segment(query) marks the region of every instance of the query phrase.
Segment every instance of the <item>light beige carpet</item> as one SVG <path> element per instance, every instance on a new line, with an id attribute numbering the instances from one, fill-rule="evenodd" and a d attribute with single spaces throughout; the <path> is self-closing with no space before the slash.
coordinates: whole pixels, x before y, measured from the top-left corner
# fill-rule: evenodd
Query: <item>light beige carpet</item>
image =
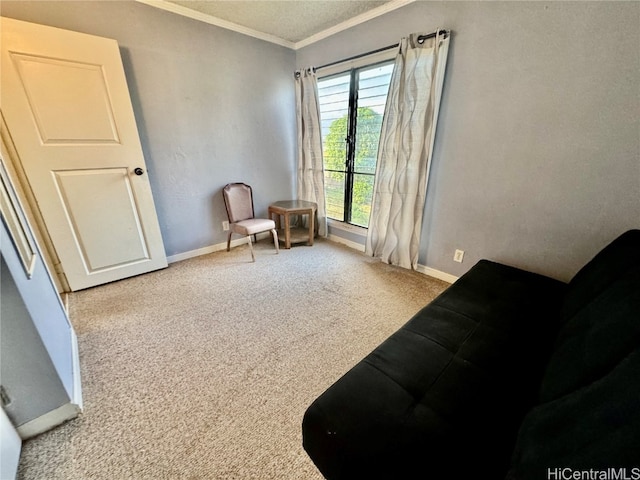
<path id="1" fill-rule="evenodd" d="M 275 255 L 273 245 L 263 240 L 256 245 L 256 263 L 251 263 L 247 246 L 175 263 L 163 270 L 70 295 L 70 316 L 78 335 L 85 410 L 81 416 L 24 444 L 19 472 L 19 479 L 279 479 L 322 479 L 302 448 L 301 421 L 306 407 L 323 391 L 448 285 L 412 271 L 389 266 L 333 242 L 318 240 L 313 247 L 298 246 Z"/>

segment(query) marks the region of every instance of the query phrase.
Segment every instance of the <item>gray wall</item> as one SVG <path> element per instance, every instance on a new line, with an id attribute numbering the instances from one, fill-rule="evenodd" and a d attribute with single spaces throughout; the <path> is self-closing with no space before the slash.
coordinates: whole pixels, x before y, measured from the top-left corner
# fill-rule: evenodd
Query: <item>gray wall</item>
<path id="1" fill-rule="evenodd" d="M 295 99 L 293 85 L 295 54 L 292 50 L 131 1 L 17 2 L 2 0 L 1 11 L 3 16 L 111 38 L 119 42 L 167 255 L 173 255 L 226 241 L 221 225 L 226 216 L 220 189 L 228 182 L 243 181 L 253 186 L 257 213 L 265 214 L 269 202 L 290 197 L 294 194 L 295 164 Z"/>
<path id="2" fill-rule="evenodd" d="M 319 65 L 396 43 L 408 33 L 446 27 L 453 31 L 426 208 L 419 263 L 455 275 L 461 275 L 480 258 L 490 258 L 566 280 L 593 254 L 625 229 L 640 227 L 640 2 L 425 2 L 419 1 L 297 51 L 297 66 Z M 456 248 L 467 251 L 463 264 L 454 263 L 452 259 Z"/>
<path id="3" fill-rule="evenodd" d="M 12 401 L 4 408 L 15 426 L 20 426 L 72 401 L 80 401 L 80 392 L 74 392 L 75 382 L 74 373 L 73 340 L 73 331 L 53 283 L 45 267 L 37 247 L 31 275 L 28 277 L 5 221 L 0 221 L 0 228 L 0 381 Z M 25 228 L 24 232 L 31 245 L 35 245 L 30 227 L 26 222 L 22 211 L 18 209 L 15 213 L 22 221 Z M 11 192 L 12 187 L 3 174 L 3 182 Z"/>
<path id="4" fill-rule="evenodd" d="M 4 221 L 0 221 L 0 248 L 3 262 L 1 295 L 2 313 L 0 320 L 0 334 L 2 341 L 1 362 L 4 382 L 5 368 L 9 368 L 5 361 L 11 354 L 9 350 L 5 350 L 7 342 L 11 343 L 10 337 L 5 338 L 6 328 L 17 329 L 26 329 L 20 334 L 26 339 L 22 346 L 25 350 L 24 354 L 28 355 L 30 347 L 35 351 L 43 345 L 68 398 L 74 401 L 80 401 L 79 392 L 75 392 L 74 374 L 80 375 L 79 371 L 74 371 L 74 358 L 72 354 L 74 347 L 73 328 L 69 321 L 56 289 L 46 268 L 40 252 L 36 245 L 36 255 L 31 276 L 28 277 Z M 27 370 L 18 369 L 13 378 L 35 387 L 42 379 L 29 375 Z M 21 209 L 16 214 L 22 219 L 25 229 L 25 233 L 31 244 L 35 244 L 30 225 L 26 221 Z M 33 341 L 33 347 L 28 346 L 32 334 L 26 331 L 33 327 L 34 326 L 40 341 Z M 54 409 L 61 405 L 54 395 Z M 12 322 L 21 324 L 15 327 L 9 326 Z M 13 352 L 21 352 L 14 347 Z M 4 269 L 6 263 L 8 270 Z"/>
<path id="5" fill-rule="evenodd" d="M 0 286 L 2 299 L 0 306 L 0 381 L 11 401 L 4 409 L 14 425 L 19 426 L 43 415 L 69 402 L 70 398 L 67 393 L 35 326 L 17 287 L 11 272 L 5 263 L 4 254 L 0 259 Z M 71 357 L 68 350 L 66 356 Z"/>
<path id="6" fill-rule="evenodd" d="M 270 201 L 291 196 L 295 193 L 295 126 L 292 72 L 298 66 L 319 65 L 394 43 L 407 33 L 445 27 L 454 30 L 436 142 L 419 259 L 421 264 L 459 276 L 481 258 L 491 258 L 566 280 L 605 243 L 626 229 L 640 226 L 640 95 L 639 2 L 417 2 L 316 43 L 296 52 L 134 2 L 2 2 L 2 15 L 113 38 L 120 43 L 167 252 L 169 256 L 224 241 L 220 225 L 225 215 L 219 191 L 226 182 L 244 180 L 254 185 L 257 208 L 262 213 Z M 467 251 L 463 265 L 452 262 L 455 248 Z"/>

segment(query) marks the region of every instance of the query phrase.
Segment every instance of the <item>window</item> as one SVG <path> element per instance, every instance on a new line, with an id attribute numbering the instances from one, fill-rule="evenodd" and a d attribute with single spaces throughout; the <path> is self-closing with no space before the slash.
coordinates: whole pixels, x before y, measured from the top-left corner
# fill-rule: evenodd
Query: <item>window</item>
<path id="1" fill-rule="evenodd" d="M 364 227 L 368 226 L 371 207 L 379 139 L 389 85 L 394 63 L 387 61 L 323 77 L 318 80 L 318 90 L 321 120 L 325 177 L 325 192 L 328 218 Z"/>

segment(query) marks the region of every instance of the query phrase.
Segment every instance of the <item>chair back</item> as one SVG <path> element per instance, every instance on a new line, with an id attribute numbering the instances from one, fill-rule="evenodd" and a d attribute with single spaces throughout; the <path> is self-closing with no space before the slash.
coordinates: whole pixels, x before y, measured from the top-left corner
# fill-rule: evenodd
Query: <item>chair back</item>
<path id="1" fill-rule="evenodd" d="M 223 195 L 228 218 L 229 222 L 233 223 L 244 220 L 254 218 L 254 211 L 252 195 L 252 190 L 249 185 L 242 183 L 229 183 L 223 189 Z"/>

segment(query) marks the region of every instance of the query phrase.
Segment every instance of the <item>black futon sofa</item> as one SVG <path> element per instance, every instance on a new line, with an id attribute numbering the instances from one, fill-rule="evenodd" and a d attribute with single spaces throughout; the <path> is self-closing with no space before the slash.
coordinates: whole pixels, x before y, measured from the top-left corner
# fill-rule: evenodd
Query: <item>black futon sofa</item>
<path id="1" fill-rule="evenodd" d="M 486 479 L 541 480 L 567 478 L 606 478 L 601 476 L 585 477 L 582 472 L 609 472 L 609 478 L 640 479 L 640 230 L 631 230 L 618 237 L 566 283 L 483 259 L 317 398 L 306 411 L 302 424 L 304 448 L 327 479 Z"/>

